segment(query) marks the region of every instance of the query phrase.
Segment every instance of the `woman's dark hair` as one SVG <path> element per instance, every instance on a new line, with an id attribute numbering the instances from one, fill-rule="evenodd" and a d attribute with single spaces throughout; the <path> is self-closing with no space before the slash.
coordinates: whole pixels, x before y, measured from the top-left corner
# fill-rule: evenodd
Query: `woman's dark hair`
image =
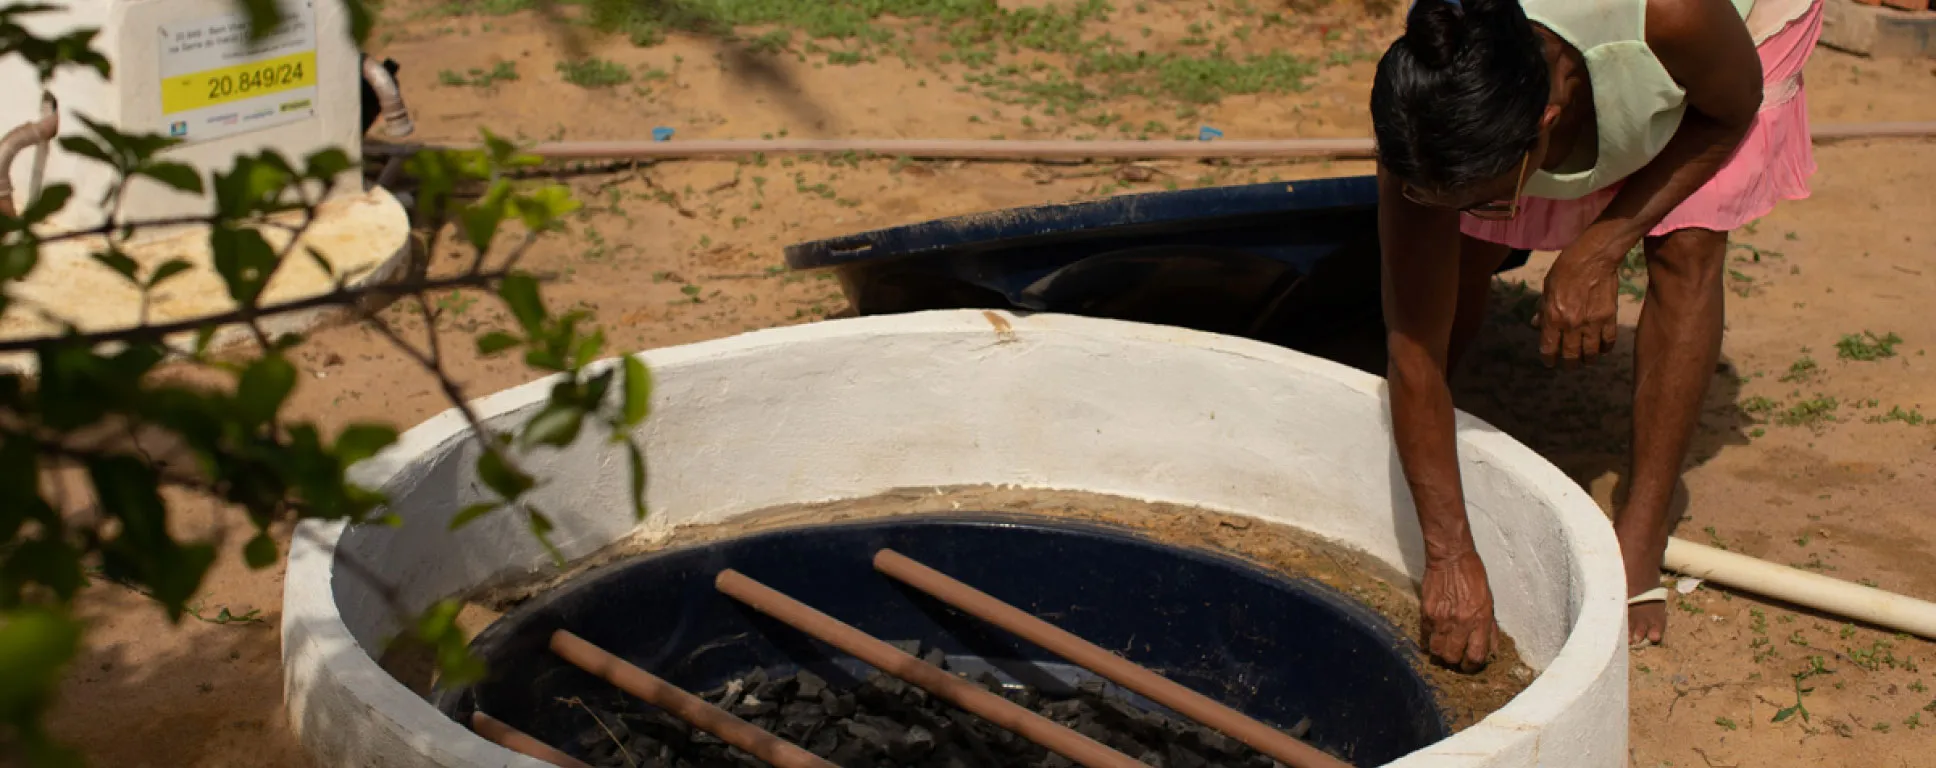
<path id="1" fill-rule="evenodd" d="M 1517 0 L 1417 0 L 1407 15 L 1405 34 L 1390 46 L 1378 65 L 1370 102 L 1379 160 L 1388 172 L 1417 187 L 1437 191 L 1455 191 L 1513 171 L 1538 139 L 1540 117 L 1549 100 L 1550 76 L 1541 41 Z"/>

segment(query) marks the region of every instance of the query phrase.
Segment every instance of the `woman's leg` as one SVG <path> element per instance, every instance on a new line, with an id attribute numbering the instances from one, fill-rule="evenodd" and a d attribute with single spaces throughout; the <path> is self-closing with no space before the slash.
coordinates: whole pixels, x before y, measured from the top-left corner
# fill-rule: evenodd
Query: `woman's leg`
<path id="1" fill-rule="evenodd" d="M 1460 243 L 1459 293 L 1447 357 L 1447 375 L 1448 379 L 1477 338 L 1486 318 L 1494 274 L 1511 252 L 1508 246 L 1481 240 L 1468 235 L 1461 235 Z"/>
<path id="2" fill-rule="evenodd" d="M 1659 573 L 1672 522 L 1667 518 L 1701 408 L 1719 356 L 1724 323 L 1723 272 L 1728 234 L 1707 229 L 1685 229 L 1645 240 L 1649 282 L 1638 331 L 1629 497 L 1615 516 L 1615 528 L 1622 547 L 1630 596 L 1659 587 Z M 1661 641 L 1668 612 L 1664 602 L 1649 602 L 1629 608 L 1630 642 Z"/>

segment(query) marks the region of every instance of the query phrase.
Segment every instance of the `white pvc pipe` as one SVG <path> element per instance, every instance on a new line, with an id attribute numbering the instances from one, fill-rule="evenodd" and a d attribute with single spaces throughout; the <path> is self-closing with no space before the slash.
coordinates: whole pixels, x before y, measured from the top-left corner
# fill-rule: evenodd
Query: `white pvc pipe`
<path id="1" fill-rule="evenodd" d="M 1663 560 L 1666 569 L 1812 609 L 1931 639 L 1936 639 L 1936 604 L 1870 587 L 1671 537 Z"/>

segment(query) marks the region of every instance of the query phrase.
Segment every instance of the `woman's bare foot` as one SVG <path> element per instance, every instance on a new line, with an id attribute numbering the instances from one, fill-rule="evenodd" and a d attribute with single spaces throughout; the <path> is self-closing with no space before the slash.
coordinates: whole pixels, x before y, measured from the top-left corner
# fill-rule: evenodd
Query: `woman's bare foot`
<path id="1" fill-rule="evenodd" d="M 1644 600 L 1630 603 L 1628 620 L 1630 637 L 1629 641 L 1630 647 L 1639 648 L 1659 644 L 1664 636 L 1667 617 L 1666 601 L 1662 600 Z"/>
<path id="2" fill-rule="evenodd" d="M 1648 530 L 1629 531 L 1628 528 L 1647 528 L 1653 526 L 1625 526 L 1616 522 L 1616 532 L 1621 545 L 1629 598 L 1640 596 L 1661 587 L 1661 568 L 1665 547 L 1665 537 Z M 1628 620 L 1630 645 L 1636 647 L 1657 644 L 1663 640 L 1668 616 L 1666 601 L 1649 599 L 1630 602 Z"/>

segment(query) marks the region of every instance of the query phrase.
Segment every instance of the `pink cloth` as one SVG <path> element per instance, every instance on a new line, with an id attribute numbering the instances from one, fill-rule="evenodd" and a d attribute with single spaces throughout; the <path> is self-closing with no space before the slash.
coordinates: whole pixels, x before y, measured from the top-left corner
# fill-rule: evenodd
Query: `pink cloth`
<path id="1" fill-rule="evenodd" d="M 1803 69 L 1822 31 L 1823 0 L 1814 0 L 1808 10 L 1757 47 L 1764 71 L 1764 104 L 1741 145 L 1717 175 L 1676 208 L 1649 235 L 1663 236 L 1677 230 L 1694 228 L 1729 232 L 1769 213 L 1781 201 L 1806 198 L 1810 192 L 1808 179 L 1816 170 L 1801 78 Z M 1477 239 L 1524 249 L 1559 251 L 1571 244 L 1611 201 L 1621 185 L 1617 184 L 1574 201 L 1524 197 L 1517 217 L 1504 221 L 1485 221 L 1469 215 L 1462 217 L 1462 232 Z"/>

